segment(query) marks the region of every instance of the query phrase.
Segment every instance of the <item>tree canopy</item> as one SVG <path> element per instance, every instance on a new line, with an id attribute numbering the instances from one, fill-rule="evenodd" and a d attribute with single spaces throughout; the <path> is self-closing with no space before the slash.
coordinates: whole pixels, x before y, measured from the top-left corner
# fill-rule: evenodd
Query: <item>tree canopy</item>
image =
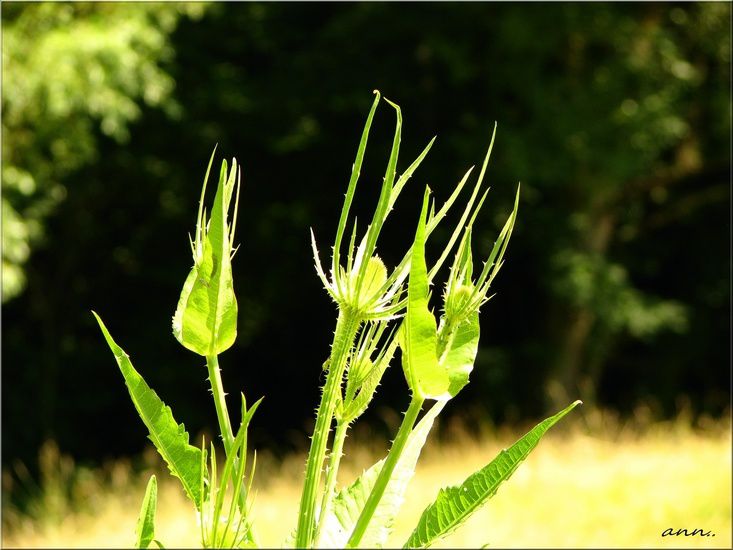
<path id="1" fill-rule="evenodd" d="M 99 310 L 151 383 L 184 414 L 193 434 L 214 422 L 196 403 L 206 398 L 203 369 L 180 350 L 170 332 L 170 319 L 191 260 L 186 233 L 193 228 L 200 183 L 213 147 L 243 164 L 243 184 L 238 227 L 242 244 L 232 267 L 240 303 L 238 339 L 223 368 L 228 387 L 242 389 L 253 398 L 267 395 L 253 437 L 264 444 L 302 447 L 333 322 L 333 309 L 312 268 L 308 227 L 325 236 L 334 230 L 359 135 L 375 87 L 400 104 L 404 114 L 404 156 L 413 158 L 436 133 L 437 143 L 415 177 L 444 198 L 469 165 L 479 163 L 497 120 L 497 140 L 488 174 L 492 188 L 473 237 L 483 256 L 510 210 L 518 180 L 523 185 L 519 217 L 494 298 L 481 309 L 485 323 L 472 386 L 463 397 L 479 417 L 508 418 L 545 413 L 546 401 L 580 398 L 627 413 L 640 404 L 666 416 L 687 402 L 696 413 L 720 414 L 728 404 L 730 135 L 730 3 L 585 4 L 191 3 L 3 3 L 3 368 L 4 458 L 32 456 L 43 438 L 56 437 L 63 448 L 86 457 L 134 451 L 139 438 L 115 368 L 110 362 L 89 310 Z M 378 112 L 355 207 L 375 200 L 392 122 Z M 388 264 L 404 251 L 399 236 L 413 227 L 418 212 L 406 209 L 391 219 L 380 254 Z M 116 419 L 115 434 L 80 434 L 74 426 L 95 415 Z M 388 395 L 405 382 L 393 368 L 379 392 Z M 421 184 L 406 187 L 404 203 L 419 204 Z M 287 419 L 268 415 L 267 410 L 289 409 Z"/>

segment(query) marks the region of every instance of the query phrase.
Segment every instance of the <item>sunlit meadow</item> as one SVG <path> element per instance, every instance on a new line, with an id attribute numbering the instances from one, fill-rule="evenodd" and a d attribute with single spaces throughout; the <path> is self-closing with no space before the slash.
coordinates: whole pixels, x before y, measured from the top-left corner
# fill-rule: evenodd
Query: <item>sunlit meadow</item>
<path id="1" fill-rule="evenodd" d="M 438 543 L 435 547 L 536 547 L 731 548 L 731 441 L 729 420 L 700 422 L 694 428 L 685 417 L 669 423 L 648 423 L 638 418 L 622 424 L 610 415 L 588 413 L 549 435 L 496 496 L 453 534 Z M 169 547 L 197 547 L 200 533 L 190 506 L 177 481 L 169 477 L 153 450 L 132 461 L 119 461 L 94 471 L 77 467 L 72 460 L 48 445 L 40 456 L 45 480 L 33 507 L 35 517 L 23 516 L 10 507 L 3 510 L 3 547 L 128 547 L 133 544 L 133 532 L 145 483 L 150 473 L 158 473 L 160 484 L 157 531 Z M 446 425 L 428 441 L 389 544 L 397 547 L 406 539 L 426 503 L 432 501 L 440 487 L 460 481 L 521 435 L 519 428 L 486 429 L 470 435 L 459 423 Z M 304 455 L 296 454 L 279 459 L 260 451 L 258 465 L 255 526 L 263 546 L 278 547 L 296 524 Z M 347 447 L 341 474 L 344 481 L 352 478 L 384 452 L 387 443 L 374 441 L 368 447 L 359 433 L 360 447 Z M 661 536 L 668 529 L 704 529 L 710 536 Z M 5 475 L 5 492 L 25 490 L 17 483 L 10 485 Z"/>

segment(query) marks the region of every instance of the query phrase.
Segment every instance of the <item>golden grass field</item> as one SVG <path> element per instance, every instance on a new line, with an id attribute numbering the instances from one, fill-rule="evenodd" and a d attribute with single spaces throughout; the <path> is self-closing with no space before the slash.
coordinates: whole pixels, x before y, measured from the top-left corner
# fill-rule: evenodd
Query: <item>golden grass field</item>
<path id="1" fill-rule="evenodd" d="M 600 413 L 594 418 L 580 416 L 553 429 L 498 493 L 462 527 L 435 547 L 530 548 L 534 547 L 603 548 L 731 548 L 731 436 L 729 419 L 705 422 L 692 428 L 689 421 L 623 425 Z M 43 495 L 36 504 L 35 520 L 9 509 L 3 509 L 2 547 L 85 548 L 128 547 L 134 542 L 134 528 L 147 477 L 154 470 L 159 475 L 159 495 L 156 536 L 167 548 L 196 547 L 199 539 L 195 516 L 176 481 L 155 465 L 134 474 L 129 462 L 119 461 L 95 471 L 77 469 L 69 457 L 60 456 L 51 445 L 45 449 L 42 460 L 46 477 Z M 426 505 L 433 500 L 440 486 L 455 484 L 486 463 L 522 433 L 514 429 L 486 430 L 479 436 L 470 436 L 459 427 L 447 426 L 440 441 L 430 440 L 423 453 L 389 546 L 400 548 Z M 262 546 L 279 548 L 295 524 L 305 455 L 294 455 L 278 461 L 262 451 L 258 456 L 257 487 L 254 522 Z M 354 441 L 348 441 L 341 479 L 347 483 L 385 450 L 385 444 L 353 448 Z M 661 537 L 666 528 L 703 529 L 711 536 Z M 73 476 L 72 504 L 62 495 L 61 485 Z M 149 455 L 146 463 L 157 464 Z"/>

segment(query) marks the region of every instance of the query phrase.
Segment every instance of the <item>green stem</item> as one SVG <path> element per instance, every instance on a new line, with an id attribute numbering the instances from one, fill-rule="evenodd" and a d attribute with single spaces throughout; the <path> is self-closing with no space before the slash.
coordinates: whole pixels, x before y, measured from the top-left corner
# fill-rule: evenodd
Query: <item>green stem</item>
<path id="1" fill-rule="evenodd" d="M 349 424 L 348 422 L 338 422 L 335 431 L 333 447 L 331 453 L 326 482 L 325 489 L 319 515 L 319 520 L 314 541 L 315 540 L 316 546 L 321 546 L 320 536 L 326 519 L 331 510 L 337 477 L 339 467 L 344 443 Z"/>
<path id="2" fill-rule="evenodd" d="M 206 356 L 210 382 L 215 405 L 219 426 L 227 456 L 228 456 L 232 447 L 234 439 L 222 384 L 218 359 L 217 355 Z"/>
<path id="3" fill-rule="evenodd" d="M 234 443 L 234 438 L 229 415 L 225 399 L 217 355 L 206 356 L 210 383 L 214 400 L 220 430 L 225 450 L 227 458 L 232 451 Z M 238 506 L 244 517 L 246 507 L 246 493 L 240 492 L 238 500 Z M 247 531 L 246 537 L 248 541 L 255 543 L 255 537 L 252 526 L 246 519 Z M 243 482 L 232 475 L 232 481 L 234 485 Z M 239 460 L 235 460 L 235 468 L 238 461 Z"/>
<path id="4" fill-rule="evenodd" d="M 397 464 L 424 402 L 422 398 L 413 396 L 389 453 L 358 519 L 346 547 L 351 548 L 358 546 L 366 530 L 391 478 Z"/>
<path id="5" fill-rule="evenodd" d="M 317 496 L 317 490 L 320 484 L 322 469 L 325 458 L 327 443 L 335 408 L 340 393 L 344 371 L 349 353 L 360 324 L 360 317 L 350 312 L 340 311 L 334 336 L 331 352 L 330 365 L 316 417 L 316 421 L 306 466 L 306 475 L 300 505 L 295 546 L 301 548 L 311 547 L 313 541 L 315 526 L 315 511 Z"/>

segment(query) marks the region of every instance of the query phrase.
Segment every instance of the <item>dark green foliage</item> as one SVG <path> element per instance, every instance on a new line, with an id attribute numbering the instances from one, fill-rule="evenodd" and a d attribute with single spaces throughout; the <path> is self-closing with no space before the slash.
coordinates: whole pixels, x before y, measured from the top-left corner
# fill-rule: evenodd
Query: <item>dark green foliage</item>
<path id="1" fill-rule="evenodd" d="M 129 140 L 105 129 L 83 101 L 71 117 L 30 114 L 29 127 L 43 129 L 42 140 L 27 142 L 4 130 L 3 198 L 21 195 L 4 171 L 15 164 L 40 178 L 62 166 L 46 154 L 54 141 L 85 148 L 71 166 L 46 178 L 66 194 L 36 216 L 46 240 L 35 241 L 28 261 L 16 260 L 28 280 L 24 291 L 3 306 L 3 458 L 31 460 L 43 438 L 56 437 L 62 449 L 87 458 L 139 450 L 142 431 L 126 401 L 87 311 L 104 303 L 105 317 L 116 320 L 115 337 L 138 346 L 128 352 L 154 366 L 149 385 L 170 388 L 166 395 L 192 434 L 216 424 L 214 414 L 193 406 L 206 391 L 206 371 L 166 334 L 180 289 L 180 273 L 190 269 L 190 252 L 181 231 L 191 230 L 189 205 L 197 203 L 203 167 L 212 148 L 243 161 L 238 229 L 243 248 L 234 266 L 240 313 L 238 336 L 224 385 L 268 398 L 252 438 L 257 446 L 305 446 L 303 419 L 310 418 L 334 311 L 324 298 L 310 258 L 308 226 L 323 234 L 334 231 L 359 129 L 377 87 L 409 115 L 402 159 L 414 159 L 436 130 L 439 136 L 403 203 L 418 204 L 423 183 L 429 183 L 440 203 L 463 174 L 453 171 L 468 158 L 480 164 L 496 119 L 498 139 L 488 175 L 492 189 L 473 234 L 475 258 L 485 257 L 513 202 L 517 179 L 522 182 L 522 211 L 500 279 L 500 294 L 489 302 L 472 383 L 460 395 L 497 419 L 517 409 L 530 416 L 543 412 L 546 387 L 564 405 L 564 394 L 628 411 L 639 401 L 658 403 L 660 413 L 673 413 L 679 396 L 688 396 L 696 412 L 720 413 L 728 402 L 729 262 L 730 4 L 359 4 L 222 3 L 209 6 L 199 20 L 181 19 L 168 39 L 167 55 L 147 54 L 174 85 L 166 96 L 179 107 L 172 110 L 127 89 L 140 115 L 120 119 Z M 376 203 L 391 133 L 374 131 L 359 187 L 364 203 L 353 205 L 360 222 Z M 404 252 L 399 236 L 413 231 L 418 212 L 398 209 L 384 228 L 380 256 L 391 268 Z M 120 422 L 115 441 L 78 432 L 77 425 L 94 413 Z M 269 412 L 281 410 L 273 368 L 284 368 L 297 395 L 289 395 L 289 419 L 274 418 Z M 2 4 L 4 30 L 35 6 Z M 380 395 L 389 400 L 392 386 L 404 383 L 398 368 L 387 372 Z M 16 84 L 4 77 L 4 125 L 12 123 L 9 106 Z M 436 254 L 448 236 L 438 229 L 426 254 Z M 109 7 L 107 25 L 133 17 Z M 525 392 L 527 379 L 546 379 L 534 394 Z M 25 36 L 31 49 L 44 29 Z M 44 4 L 44 10 L 66 10 L 67 4 Z M 271 335 L 289 334 L 287 347 Z M 3 239 L 11 236 L 4 211 Z M 118 292 L 120 277 L 132 292 Z M 17 212 L 31 207 L 21 196 Z M 74 21 L 89 16 L 80 7 Z M 374 127 L 391 128 L 383 117 Z"/>

